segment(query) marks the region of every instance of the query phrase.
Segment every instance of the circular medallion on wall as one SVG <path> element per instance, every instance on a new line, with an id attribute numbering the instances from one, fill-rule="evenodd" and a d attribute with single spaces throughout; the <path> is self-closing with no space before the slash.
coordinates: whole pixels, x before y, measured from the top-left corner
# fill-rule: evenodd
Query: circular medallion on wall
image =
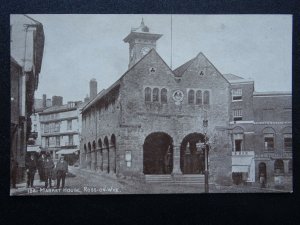
<path id="1" fill-rule="evenodd" d="M 174 101 L 175 101 L 175 104 L 178 105 L 181 103 L 184 97 L 184 93 L 180 90 L 175 90 L 177 91 L 174 91 L 172 96 Z"/>

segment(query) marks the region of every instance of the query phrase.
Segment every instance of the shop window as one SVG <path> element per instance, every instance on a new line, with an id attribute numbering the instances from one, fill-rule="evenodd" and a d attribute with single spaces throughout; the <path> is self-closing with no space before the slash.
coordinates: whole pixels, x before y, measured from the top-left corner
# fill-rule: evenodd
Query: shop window
<path id="1" fill-rule="evenodd" d="M 151 88 L 147 87 L 145 90 L 145 101 L 147 102 L 151 102 Z"/>
<path id="2" fill-rule="evenodd" d="M 188 103 L 190 104 L 194 104 L 195 93 L 194 90 L 189 90 L 188 95 Z"/>
<path id="3" fill-rule="evenodd" d="M 167 103 L 167 89 L 163 88 L 161 91 L 161 103 Z"/>
<path id="4" fill-rule="evenodd" d="M 200 90 L 199 89 L 196 93 L 196 103 L 197 105 L 201 105 L 202 103 L 202 91 Z"/>

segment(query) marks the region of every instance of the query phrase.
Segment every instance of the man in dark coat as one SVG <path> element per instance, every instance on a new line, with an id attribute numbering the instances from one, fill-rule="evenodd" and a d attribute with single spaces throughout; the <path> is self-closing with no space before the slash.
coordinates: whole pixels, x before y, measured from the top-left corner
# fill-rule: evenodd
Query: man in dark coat
<path id="1" fill-rule="evenodd" d="M 36 167 L 36 162 L 35 158 L 33 154 L 31 154 L 30 159 L 26 162 L 25 167 L 26 165 L 27 179 L 27 187 L 33 187 L 34 178 L 34 174 L 35 176 L 37 165 Z"/>
<path id="2" fill-rule="evenodd" d="M 18 172 L 18 162 L 16 161 L 17 160 L 12 158 L 11 163 L 11 168 L 10 173 L 11 171 L 11 178 L 12 188 L 16 188 L 17 170 Z"/>
<path id="3" fill-rule="evenodd" d="M 62 155 L 59 161 L 58 161 L 56 165 L 57 179 L 57 188 L 58 190 L 60 186 L 60 182 L 62 179 L 62 189 L 64 188 L 65 182 L 65 178 L 68 171 L 68 165 L 66 161 L 65 161 L 63 156 Z"/>
<path id="4" fill-rule="evenodd" d="M 37 164 L 38 170 L 38 172 L 40 177 L 40 181 L 45 181 L 44 168 L 45 158 L 45 154 L 41 154 L 41 155 L 38 160 L 38 166 Z"/>
<path id="5" fill-rule="evenodd" d="M 43 163 L 44 167 L 44 172 L 45 184 L 45 188 L 49 187 L 48 186 L 48 180 L 49 182 L 49 186 L 51 189 L 52 181 L 51 183 L 52 175 L 52 171 L 54 167 L 54 165 L 53 161 L 50 156 L 51 155 L 48 155 L 45 160 L 44 165 Z"/>

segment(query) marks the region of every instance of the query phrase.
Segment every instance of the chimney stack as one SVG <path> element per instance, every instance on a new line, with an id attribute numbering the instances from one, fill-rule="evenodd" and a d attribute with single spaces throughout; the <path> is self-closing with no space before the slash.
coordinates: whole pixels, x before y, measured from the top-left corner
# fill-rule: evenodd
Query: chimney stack
<path id="1" fill-rule="evenodd" d="M 42 108 L 46 108 L 47 107 L 46 103 L 47 99 L 46 98 L 46 94 L 43 94 L 42 107 Z"/>
<path id="2" fill-rule="evenodd" d="M 90 80 L 90 99 L 94 99 L 96 97 L 97 93 L 97 82 L 95 78 L 94 78 Z"/>

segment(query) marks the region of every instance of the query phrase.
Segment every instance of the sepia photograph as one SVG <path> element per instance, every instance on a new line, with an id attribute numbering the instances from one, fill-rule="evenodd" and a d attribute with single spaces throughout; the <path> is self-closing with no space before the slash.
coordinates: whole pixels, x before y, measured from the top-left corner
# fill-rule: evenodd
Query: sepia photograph
<path id="1" fill-rule="evenodd" d="M 10 73 L 11 103 L 10 140 L 10 196 L 66 195 L 180 194 L 249 193 L 293 193 L 292 83 L 292 36 L 293 16 L 285 14 L 88 14 L 10 14 Z"/>

